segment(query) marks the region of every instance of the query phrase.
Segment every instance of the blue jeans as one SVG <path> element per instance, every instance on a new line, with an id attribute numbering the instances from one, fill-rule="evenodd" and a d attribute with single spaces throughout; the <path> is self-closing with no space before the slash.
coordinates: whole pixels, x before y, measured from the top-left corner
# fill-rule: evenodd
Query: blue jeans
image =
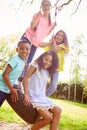
<path id="1" fill-rule="evenodd" d="M 8 94 L 4 93 L 5 92 L 0 91 L 0 108 L 1 106 L 7 97 Z"/>
<path id="2" fill-rule="evenodd" d="M 27 64 L 29 64 L 32 60 L 35 54 L 37 48 L 33 45 L 31 47 L 30 53 L 27 60 Z"/>
<path id="3" fill-rule="evenodd" d="M 58 82 L 59 72 L 55 72 L 53 75 L 53 76 L 48 89 L 47 90 L 46 94 L 48 97 L 52 95 L 55 90 L 56 90 Z"/>

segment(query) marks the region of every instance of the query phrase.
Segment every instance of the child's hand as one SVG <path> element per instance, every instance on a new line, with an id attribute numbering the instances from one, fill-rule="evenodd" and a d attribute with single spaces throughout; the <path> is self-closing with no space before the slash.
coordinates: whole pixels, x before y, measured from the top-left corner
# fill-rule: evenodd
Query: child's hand
<path id="1" fill-rule="evenodd" d="M 23 102 L 25 106 L 31 105 L 30 104 L 30 100 L 29 95 L 25 95 L 25 98 Z"/>
<path id="2" fill-rule="evenodd" d="M 53 35 L 49 42 L 49 44 L 53 44 L 55 39 L 54 40 L 54 35 Z"/>
<path id="3" fill-rule="evenodd" d="M 32 20 L 31 25 L 31 29 L 35 31 L 36 31 L 37 27 L 39 23 L 39 17 L 37 18 Z"/>
<path id="4" fill-rule="evenodd" d="M 11 98 L 13 102 L 16 102 L 18 99 L 18 92 L 17 94 L 18 89 L 13 88 L 11 91 Z"/>

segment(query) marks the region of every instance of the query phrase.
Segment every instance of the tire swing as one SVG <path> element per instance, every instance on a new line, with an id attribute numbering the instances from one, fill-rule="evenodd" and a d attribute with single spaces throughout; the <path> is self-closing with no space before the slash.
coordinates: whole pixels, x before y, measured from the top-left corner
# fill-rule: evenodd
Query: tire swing
<path id="1" fill-rule="evenodd" d="M 11 95 L 8 95 L 7 99 L 6 99 L 8 103 L 17 114 L 18 115 L 26 122 L 30 124 L 34 124 L 32 123 L 36 122 L 37 118 L 38 120 L 39 115 L 37 111 L 36 112 L 36 108 L 35 110 L 32 105 L 25 106 L 23 103 L 24 97 L 24 95 L 22 91 L 20 90 L 22 89 L 17 86 L 19 85 L 15 85 L 13 86 L 17 89 L 19 89 L 18 92 L 18 100 L 16 102 L 12 102 L 11 97 Z"/>
<path id="2" fill-rule="evenodd" d="M 34 109 L 32 105 L 28 106 L 30 105 L 26 106 L 25 107 L 23 103 L 24 97 L 24 95 L 22 91 L 21 92 L 21 88 L 20 85 L 16 85 L 15 83 L 14 88 L 18 89 L 18 100 L 16 102 L 12 102 L 11 97 L 11 95 L 8 95 L 7 99 L 6 99 L 8 103 L 17 114 L 18 116 L 19 114 L 19 118 L 20 117 L 26 122 L 30 124 L 32 124 L 36 122 L 40 117 L 38 113 L 35 108 Z M 55 19 L 56 21 L 57 12 L 57 8 L 55 8 Z"/>

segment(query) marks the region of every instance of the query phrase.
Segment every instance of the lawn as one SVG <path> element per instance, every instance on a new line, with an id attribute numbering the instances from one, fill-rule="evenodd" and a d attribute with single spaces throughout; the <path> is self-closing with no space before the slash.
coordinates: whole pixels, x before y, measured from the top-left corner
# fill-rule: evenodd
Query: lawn
<path id="1" fill-rule="evenodd" d="M 64 100 L 52 99 L 55 103 L 56 103 L 62 108 L 62 112 L 61 119 L 59 125 L 59 130 L 87 130 L 87 104 L 83 104 L 69 101 Z M 8 104 L 9 103 L 5 102 L 4 103 L 0 109 L 0 121 L 7 122 L 12 122 L 23 123 L 21 124 L 25 123 L 11 108 Z M 48 130 L 48 128 L 47 128 L 43 130 Z"/>

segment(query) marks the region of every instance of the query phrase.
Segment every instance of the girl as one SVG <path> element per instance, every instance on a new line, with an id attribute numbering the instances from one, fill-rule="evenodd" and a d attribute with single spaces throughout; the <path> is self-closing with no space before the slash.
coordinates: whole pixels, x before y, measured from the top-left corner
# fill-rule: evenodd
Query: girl
<path id="1" fill-rule="evenodd" d="M 67 37 L 66 33 L 62 30 L 60 30 L 54 35 L 56 36 L 52 37 L 52 39 L 47 43 L 41 43 L 40 46 L 42 47 L 46 47 L 44 48 L 46 52 L 48 50 L 54 50 L 52 51 L 56 52 L 57 55 L 59 59 L 59 66 L 55 73 L 54 73 L 52 78 L 51 79 L 50 85 L 47 91 L 47 96 L 51 96 L 54 91 L 56 90 L 58 81 L 59 72 L 63 72 L 64 70 L 64 59 L 66 52 L 67 54 L 69 50 L 68 47 L 69 49 Z"/>
<path id="2" fill-rule="evenodd" d="M 1 75 L 0 73 L 0 106 L 2 105 L 4 101 L 7 97 L 8 94 L 11 93 L 11 97 L 13 101 L 14 101 L 18 100 L 17 89 L 15 89 L 14 90 L 13 85 L 18 78 L 22 71 L 25 65 L 25 61 L 27 57 L 29 54 L 30 50 L 30 46 L 28 42 L 24 40 L 18 42 L 18 47 L 17 45 L 16 51 L 19 53 L 16 55 L 11 57 L 7 63 L 2 73 Z"/>
<path id="3" fill-rule="evenodd" d="M 51 101 L 46 95 L 46 87 L 49 76 L 52 76 L 54 72 L 55 72 L 58 67 L 58 59 L 56 53 L 52 51 L 48 51 L 44 53 L 35 61 L 36 62 L 30 64 L 30 67 L 27 73 L 24 77 L 23 82 L 25 96 L 24 103 L 26 106 L 31 103 L 33 106 L 37 111 L 42 118 L 39 119 L 31 128 L 31 130 L 39 130 L 44 127 L 48 125 L 50 125 L 50 130 L 57 130 L 57 129 L 61 114 L 61 108 Z"/>
<path id="4" fill-rule="evenodd" d="M 31 49 L 29 56 L 27 60 L 27 63 L 30 63 L 32 60 L 36 51 L 37 47 L 39 47 L 40 42 L 43 42 L 44 38 L 45 38 L 49 35 L 56 25 L 56 23 L 52 23 L 50 14 L 51 6 L 51 2 L 48 0 L 42 0 L 40 10 L 38 13 L 34 14 L 33 18 L 31 22 L 31 26 L 28 28 L 27 28 L 25 32 L 21 38 L 21 39 L 25 39 L 31 43 L 32 44 Z"/>

